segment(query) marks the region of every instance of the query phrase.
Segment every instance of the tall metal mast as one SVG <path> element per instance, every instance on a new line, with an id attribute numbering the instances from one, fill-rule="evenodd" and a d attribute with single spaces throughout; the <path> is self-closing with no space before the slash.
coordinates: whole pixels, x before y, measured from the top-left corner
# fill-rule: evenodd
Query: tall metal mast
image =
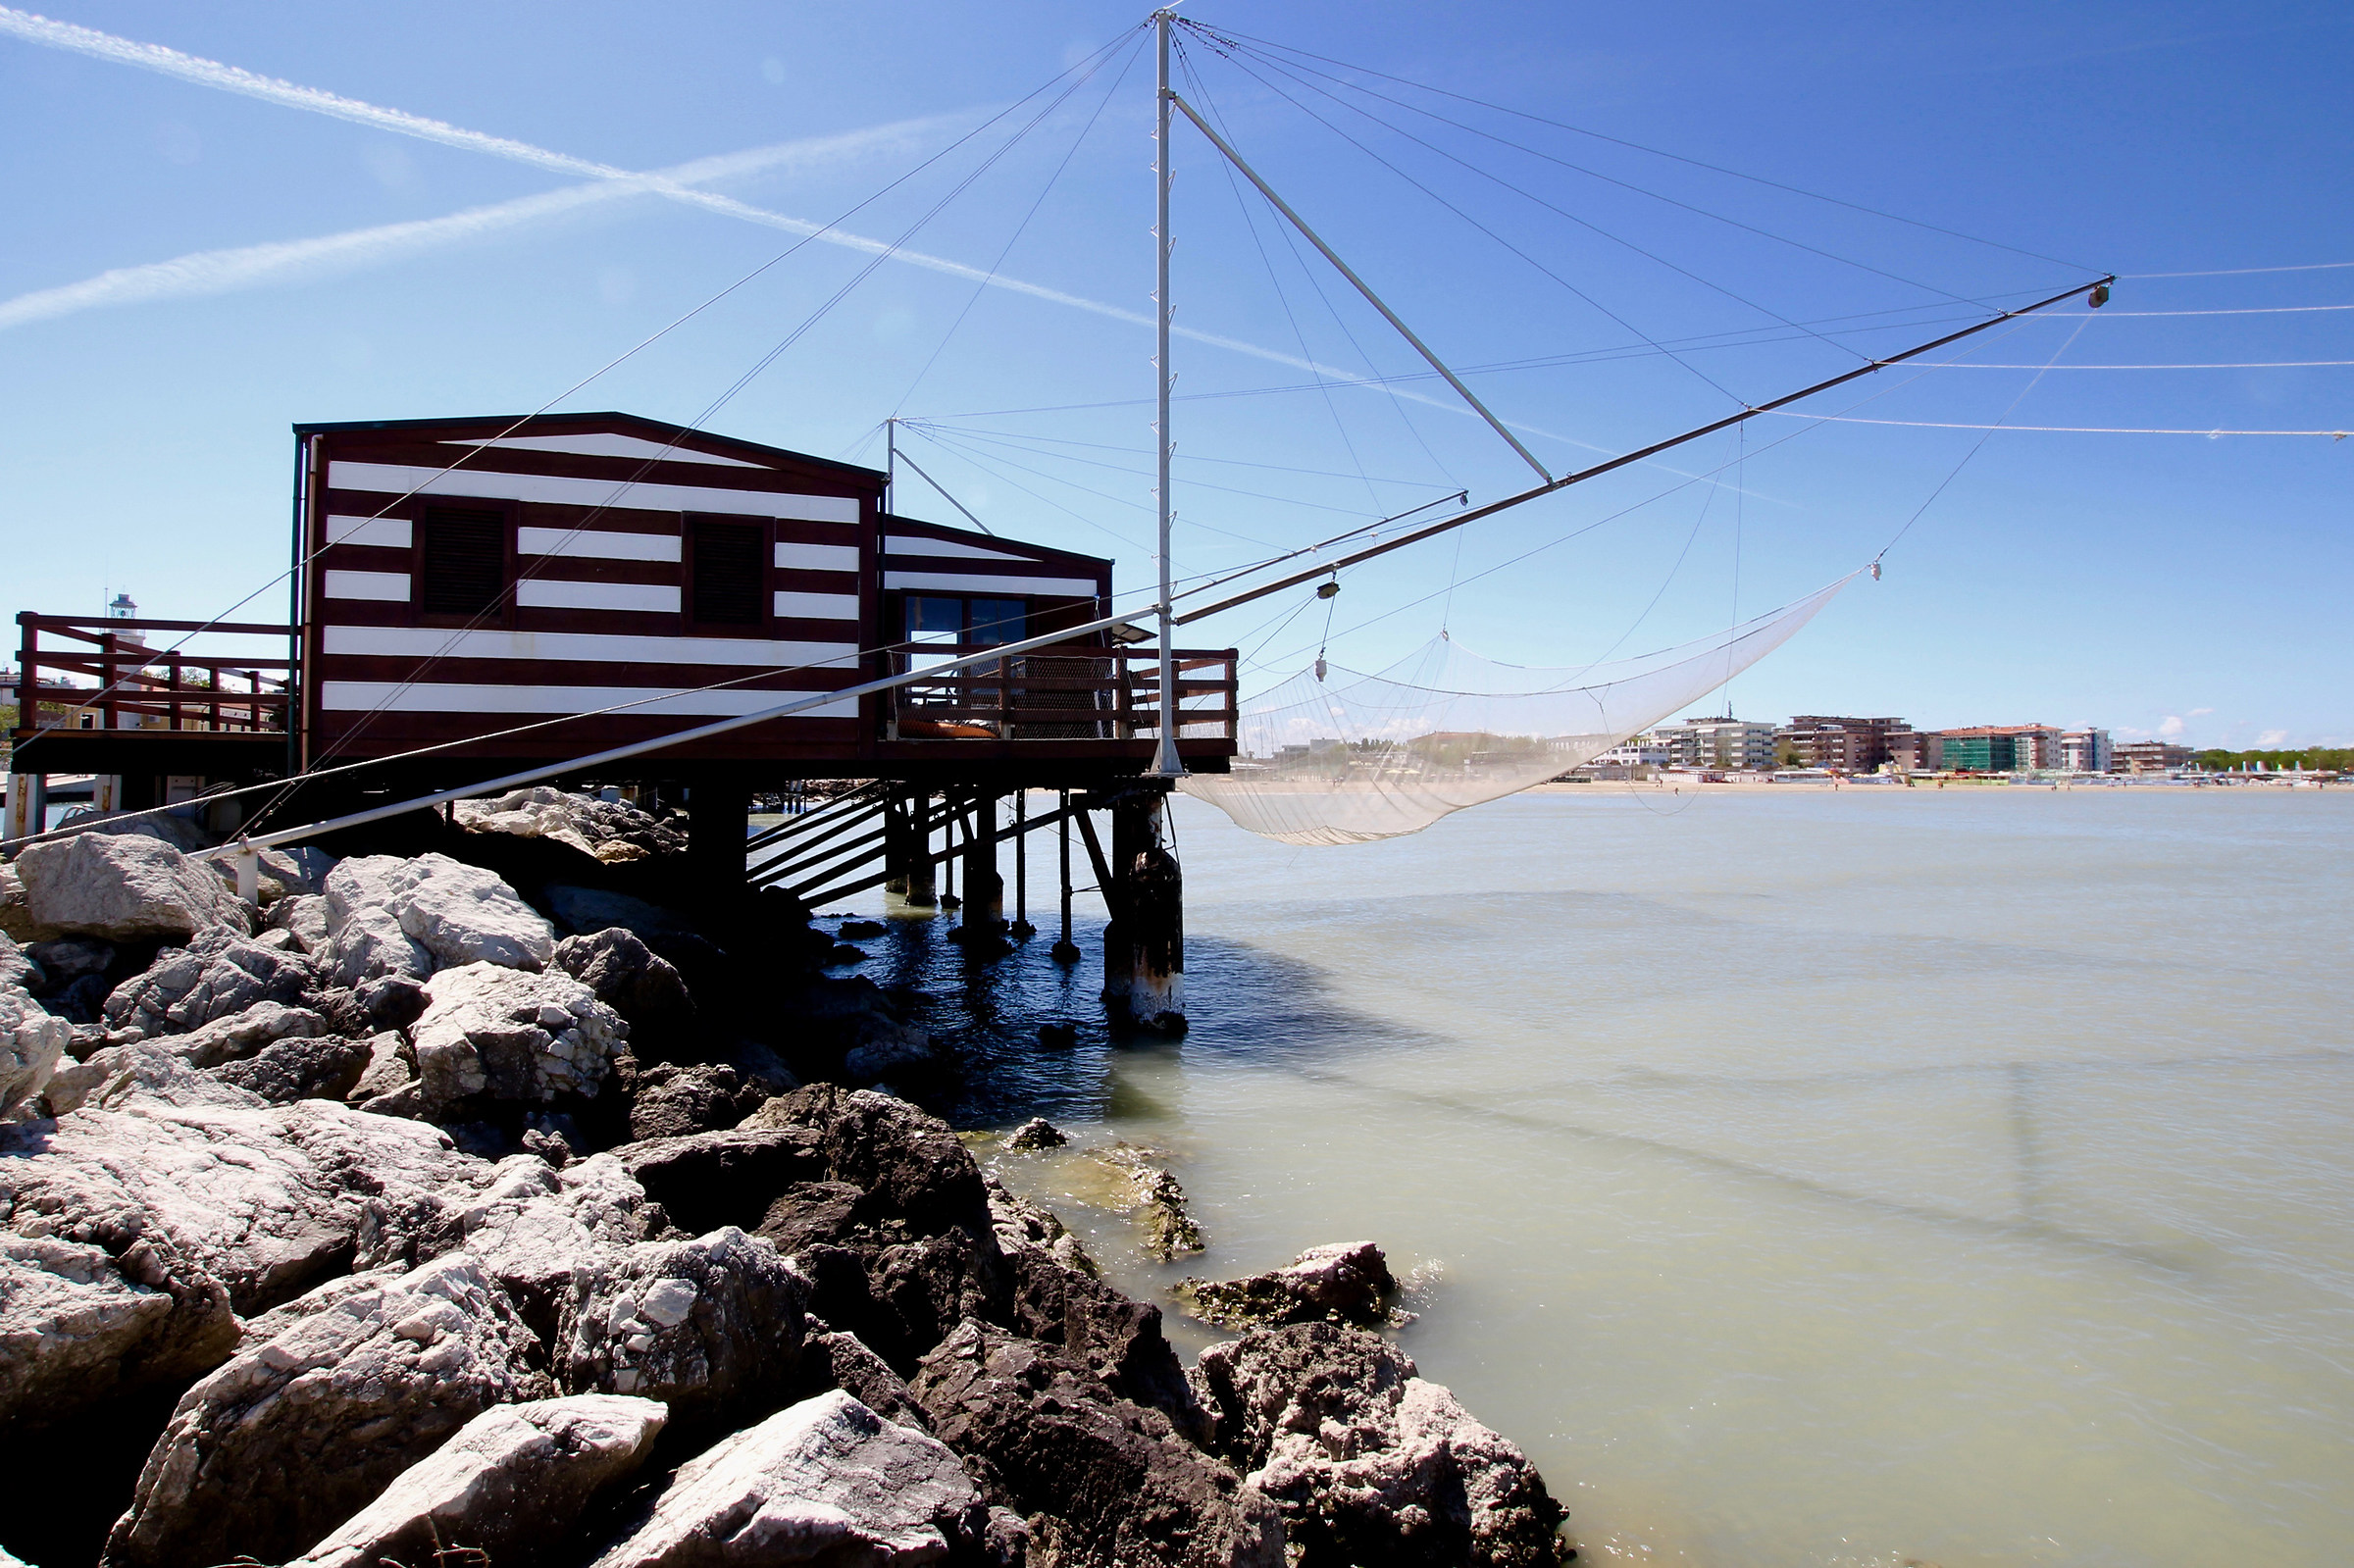
<path id="1" fill-rule="evenodd" d="M 1173 376 L 1170 361 L 1172 304 L 1170 290 L 1170 161 L 1172 93 L 1169 76 L 1171 12 L 1164 8 L 1154 14 L 1156 56 L 1156 234 L 1157 419 L 1156 425 L 1158 528 L 1157 536 L 1160 709 L 1157 751 L 1151 774 L 1165 778 L 1181 777 L 1185 771 L 1177 748 L 1178 709 L 1173 640 L 1171 539 L 1173 514 L 1171 482 L 1173 444 L 1170 423 Z"/>

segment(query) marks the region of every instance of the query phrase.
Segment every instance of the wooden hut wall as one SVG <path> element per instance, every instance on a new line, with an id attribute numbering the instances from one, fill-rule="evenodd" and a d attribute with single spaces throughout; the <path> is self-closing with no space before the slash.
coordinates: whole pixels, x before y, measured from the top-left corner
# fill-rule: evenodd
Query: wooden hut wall
<path id="1" fill-rule="evenodd" d="M 602 707 L 626 709 L 467 748 L 487 756 L 558 756 L 635 740 L 857 683 L 880 612 L 874 545 L 882 475 L 639 421 L 605 418 L 595 426 L 534 421 L 532 436 L 496 438 L 510 421 L 319 429 L 309 489 L 307 748 L 311 757 L 382 755 Z M 854 698 L 700 745 L 687 757 L 849 756 L 871 733 Z"/>

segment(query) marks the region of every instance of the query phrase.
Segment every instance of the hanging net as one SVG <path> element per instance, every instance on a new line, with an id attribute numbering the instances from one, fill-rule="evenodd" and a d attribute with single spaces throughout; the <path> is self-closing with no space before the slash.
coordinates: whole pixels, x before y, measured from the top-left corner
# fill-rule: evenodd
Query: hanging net
<path id="1" fill-rule="evenodd" d="M 1574 769 L 1703 697 L 1787 640 L 1852 580 L 1851 575 L 1786 607 L 1699 642 L 1625 661 L 1571 670 L 1543 670 L 1498 664 L 1464 650 L 1443 635 L 1385 672 L 1367 675 L 1336 668 L 1304 672 L 1249 703 L 1240 716 L 1239 752 L 1229 773 L 1188 775 L 1181 788 L 1216 806 L 1247 831 L 1301 846 L 1356 843 L 1416 833 L 1453 812 L 1508 795 Z"/>

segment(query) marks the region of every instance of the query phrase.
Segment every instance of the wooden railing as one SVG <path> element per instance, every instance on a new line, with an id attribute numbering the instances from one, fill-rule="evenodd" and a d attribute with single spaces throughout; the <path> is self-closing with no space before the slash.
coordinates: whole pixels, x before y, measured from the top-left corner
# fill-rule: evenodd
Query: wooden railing
<path id="1" fill-rule="evenodd" d="M 955 733 L 956 727 L 976 728 L 1001 739 L 1127 739 L 1156 734 L 1160 725 L 1157 649 L 1150 646 L 1098 646 L 1093 644 L 1036 650 L 994 665 L 973 666 L 933 680 L 916 681 L 890 693 L 895 734 L 900 738 Z M 1175 654 L 1181 737 L 1233 739 L 1236 732 L 1236 651 L 1230 650 L 1180 650 Z M 989 643 L 927 644 L 920 653 L 896 655 L 903 670 L 910 658 L 946 658 L 988 651 Z"/>
<path id="2" fill-rule="evenodd" d="M 288 723 L 290 658 L 168 651 L 168 636 L 148 647 L 148 633 L 290 637 L 293 629 L 281 625 L 57 617 L 25 612 L 16 617 L 21 630 L 17 735 L 22 739 L 42 729 L 196 731 L 283 733 Z M 51 647 L 41 645 L 44 633 L 54 639 Z M 67 676 L 95 683 L 73 684 Z"/>

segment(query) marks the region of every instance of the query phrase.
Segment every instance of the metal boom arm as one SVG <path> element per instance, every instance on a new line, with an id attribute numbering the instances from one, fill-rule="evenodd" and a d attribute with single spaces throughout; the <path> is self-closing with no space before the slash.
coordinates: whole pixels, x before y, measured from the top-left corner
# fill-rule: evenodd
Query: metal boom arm
<path id="1" fill-rule="evenodd" d="M 1910 360 L 2008 321 L 2036 312 L 2115 281 L 2114 274 L 2088 283 L 2079 284 L 2035 303 L 2008 311 L 1924 343 L 1678 434 L 1401 535 L 1396 538 L 1178 616 L 1174 624 L 1183 625 L 1316 579 L 1627 466 L 1873 373 L 1882 368 Z"/>

